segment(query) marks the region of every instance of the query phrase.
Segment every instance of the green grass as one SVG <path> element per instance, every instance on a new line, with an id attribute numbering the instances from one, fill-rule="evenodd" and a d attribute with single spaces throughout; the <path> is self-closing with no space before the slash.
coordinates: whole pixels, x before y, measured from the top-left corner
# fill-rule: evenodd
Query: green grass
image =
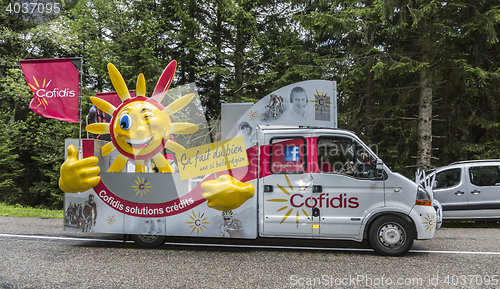
<path id="1" fill-rule="evenodd" d="M 500 222 L 498 221 L 444 221 L 442 225 L 442 228 L 500 228 Z"/>
<path id="2" fill-rule="evenodd" d="M 20 205 L 7 205 L 0 202 L 0 216 L 28 217 L 49 218 L 63 218 L 63 210 L 53 210 L 37 208 L 28 207 L 24 207 Z"/>

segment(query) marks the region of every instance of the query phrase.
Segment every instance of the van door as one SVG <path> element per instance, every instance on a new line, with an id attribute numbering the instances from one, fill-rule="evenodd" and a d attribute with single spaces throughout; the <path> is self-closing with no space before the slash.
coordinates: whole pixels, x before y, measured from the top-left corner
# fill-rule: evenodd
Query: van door
<path id="1" fill-rule="evenodd" d="M 498 218 L 500 215 L 500 168 L 498 164 L 486 164 L 482 165 L 474 164 L 466 164 L 466 172 L 470 181 L 467 188 L 469 216 L 469 218 Z"/>
<path id="2" fill-rule="evenodd" d="M 259 184 L 259 192 L 261 192 L 261 205 L 263 209 L 261 234 L 268 236 L 311 236 L 312 232 L 311 208 L 306 201 L 312 196 L 311 175 L 308 171 L 308 144 L 307 134 L 281 133 L 268 133 L 264 131 L 263 144 L 260 158 L 261 178 Z"/>
<path id="3" fill-rule="evenodd" d="M 316 201 L 316 205 L 320 210 L 320 236 L 326 236 L 345 237 L 358 236 L 362 233 L 360 229 L 365 217 L 372 211 L 385 206 L 384 190 L 385 185 L 384 180 L 376 178 L 376 166 L 374 161 L 378 158 L 360 142 L 348 135 L 328 133 L 326 134 L 313 134 L 313 143 L 315 143 L 314 157 L 315 167 L 313 171 L 313 197 Z"/>
<path id="4" fill-rule="evenodd" d="M 436 173 L 434 193 L 434 198 L 438 200 L 441 204 L 443 209 L 443 217 L 453 219 L 468 218 L 468 202 L 469 194 L 468 194 L 466 174 L 463 163 L 448 167 Z"/>

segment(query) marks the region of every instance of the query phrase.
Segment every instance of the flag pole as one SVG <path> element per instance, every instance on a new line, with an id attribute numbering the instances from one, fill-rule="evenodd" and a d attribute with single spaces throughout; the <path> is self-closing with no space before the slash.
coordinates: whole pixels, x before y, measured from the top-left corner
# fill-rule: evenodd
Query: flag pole
<path id="1" fill-rule="evenodd" d="M 78 68 L 79 76 L 79 133 L 78 150 L 78 154 L 80 160 L 82 157 L 82 136 L 81 138 L 82 130 L 82 98 L 83 98 L 82 94 L 83 72 L 83 57 L 71 57 L 71 60 L 76 67 Z"/>

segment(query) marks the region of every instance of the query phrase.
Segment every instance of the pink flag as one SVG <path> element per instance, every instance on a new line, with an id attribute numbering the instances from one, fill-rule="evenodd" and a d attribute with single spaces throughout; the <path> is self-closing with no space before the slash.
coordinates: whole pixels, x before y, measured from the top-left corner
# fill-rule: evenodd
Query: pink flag
<path id="1" fill-rule="evenodd" d="M 29 106 L 29 108 L 38 114 L 48 118 L 52 118 L 74 123 L 78 122 L 79 96 L 79 75 L 78 71 L 69 58 L 60 58 L 56 59 L 36 59 L 20 60 L 21 67 L 23 71 L 29 86 L 34 94 Z"/>

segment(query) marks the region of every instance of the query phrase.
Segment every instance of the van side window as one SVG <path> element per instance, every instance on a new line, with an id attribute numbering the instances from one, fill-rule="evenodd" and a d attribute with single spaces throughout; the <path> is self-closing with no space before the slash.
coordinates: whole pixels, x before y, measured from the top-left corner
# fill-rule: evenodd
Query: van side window
<path id="1" fill-rule="evenodd" d="M 500 171 L 498 166 L 480 166 L 476 167 L 471 167 L 469 170 L 471 183 L 478 186 L 494 186 L 495 184 L 500 183 Z"/>
<path id="2" fill-rule="evenodd" d="M 460 183 L 461 175 L 461 169 L 459 168 L 453 168 L 455 169 L 451 169 L 443 171 L 442 171 L 436 174 L 436 179 L 437 185 L 435 189 L 440 189 L 452 187 L 459 184 Z"/>
<path id="3" fill-rule="evenodd" d="M 346 174 L 354 176 L 355 175 L 354 158 L 354 144 L 353 139 L 341 137 L 319 137 L 317 141 L 317 150 L 319 170 L 323 173 L 335 173 Z"/>
<path id="4" fill-rule="evenodd" d="M 307 168 L 306 139 L 302 137 L 292 138 L 277 137 L 270 140 L 270 153 L 269 157 L 270 171 L 275 174 L 295 173 L 300 174 L 305 173 Z"/>
<path id="5" fill-rule="evenodd" d="M 373 158 L 361 145 L 349 138 L 343 137 L 319 137 L 317 143 L 317 150 L 319 170 L 323 173 L 333 173 L 350 175 L 362 179 L 373 179 L 375 176 L 375 171 L 376 167 L 372 160 Z"/>

